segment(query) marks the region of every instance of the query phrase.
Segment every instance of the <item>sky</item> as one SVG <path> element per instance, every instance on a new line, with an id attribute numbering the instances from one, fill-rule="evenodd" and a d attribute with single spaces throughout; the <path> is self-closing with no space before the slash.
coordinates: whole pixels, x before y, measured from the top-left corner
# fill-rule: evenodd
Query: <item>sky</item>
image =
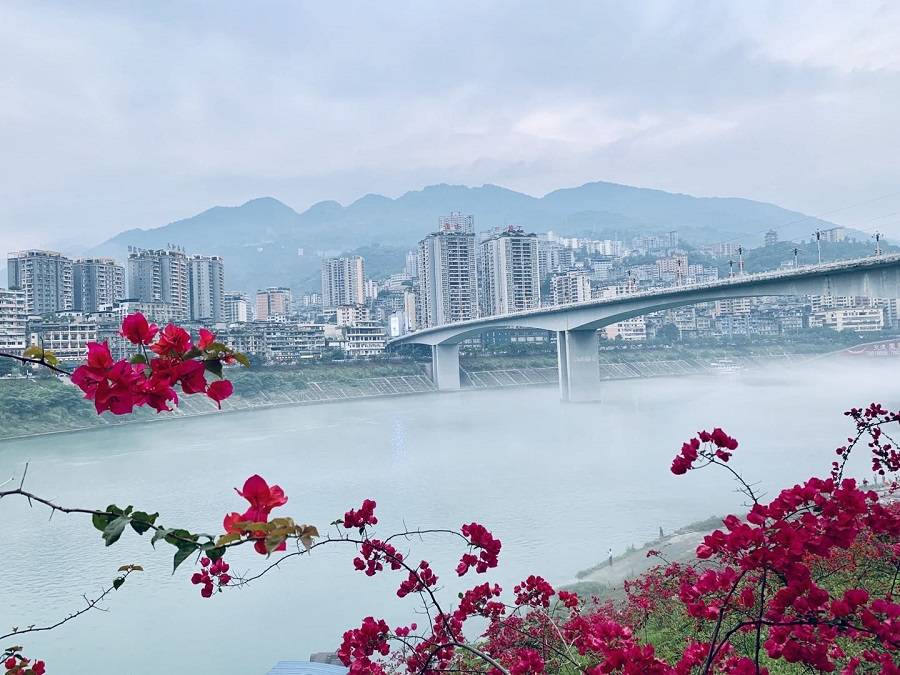
<path id="1" fill-rule="evenodd" d="M 325 198 L 347 203 L 372 192 L 394 197 L 433 183 L 496 184 L 536 195 L 600 179 L 703 196 L 739 196 L 771 202 L 861 229 L 900 234 L 900 2 L 673 1 L 669 2 L 433 2 L 429 0 L 383 2 L 52 2 L 0 0 L 0 247 L 91 246 L 126 228 L 158 226 L 217 205 L 235 205 L 257 196 L 274 196 L 300 211 Z"/>

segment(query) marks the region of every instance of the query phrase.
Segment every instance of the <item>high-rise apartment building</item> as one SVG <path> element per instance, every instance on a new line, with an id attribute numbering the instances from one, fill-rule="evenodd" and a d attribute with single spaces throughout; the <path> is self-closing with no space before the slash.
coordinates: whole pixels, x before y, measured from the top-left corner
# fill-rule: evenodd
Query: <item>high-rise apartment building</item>
<path id="1" fill-rule="evenodd" d="M 411 278 L 415 278 L 418 272 L 417 257 L 417 251 L 413 250 L 407 251 L 404 268 L 404 273 Z"/>
<path id="2" fill-rule="evenodd" d="M 540 281 L 538 255 L 538 240 L 535 234 L 526 234 L 521 227 L 510 226 L 505 229 L 480 243 L 479 270 L 481 315 L 486 316 L 538 308 L 540 304 Z"/>
<path id="3" fill-rule="evenodd" d="M 539 277 L 541 281 L 545 280 L 550 275 L 562 269 L 562 256 L 563 248 L 561 244 L 556 241 L 552 241 L 548 239 L 538 239 L 538 263 Z"/>
<path id="4" fill-rule="evenodd" d="M 417 266 L 418 287 L 417 304 L 417 319 L 419 328 L 476 318 L 478 301 L 476 274 L 475 236 L 473 230 L 474 222 L 473 216 L 463 216 L 459 213 L 453 213 L 448 217 L 439 219 L 439 231 L 430 234 L 419 242 Z"/>
<path id="5" fill-rule="evenodd" d="M 40 250 L 27 250 L 8 254 L 8 287 L 21 289 L 24 293 L 26 312 L 30 315 L 42 315 L 62 311 L 72 310 L 74 302 L 73 285 L 73 265 L 70 259 L 57 252 Z"/>
<path id="6" fill-rule="evenodd" d="M 247 323 L 250 319 L 250 302 L 247 294 L 240 292 L 226 292 L 223 299 L 225 322 L 230 324 L 237 323 Z"/>
<path id="7" fill-rule="evenodd" d="M 190 315 L 191 320 L 218 323 L 226 321 L 224 301 L 225 294 L 224 269 L 224 263 L 222 258 L 218 256 L 211 256 L 193 255 L 189 261 Z"/>
<path id="8" fill-rule="evenodd" d="M 269 287 L 269 288 L 257 291 L 256 302 L 256 320 L 262 321 L 280 318 L 284 318 L 291 314 L 292 296 L 291 288 L 281 287 Z"/>
<path id="9" fill-rule="evenodd" d="M 364 264 L 363 258 L 359 256 L 328 258 L 323 259 L 321 268 L 322 294 L 323 307 L 332 308 L 342 305 L 364 304 L 366 300 Z"/>
<path id="10" fill-rule="evenodd" d="M 181 249 L 171 248 L 162 250 L 131 249 L 127 263 L 128 295 L 130 299 L 146 302 L 161 302 L 169 304 L 172 309 L 172 315 L 175 320 L 186 320 L 190 318 L 190 278 L 188 258 Z"/>
<path id="11" fill-rule="evenodd" d="M 26 348 L 26 325 L 27 317 L 24 291 L 20 289 L 0 289 L 0 350 L 13 353 L 19 353 Z"/>
<path id="12" fill-rule="evenodd" d="M 83 312 L 95 312 L 103 308 L 108 309 L 125 298 L 125 268 L 110 258 L 82 258 L 75 260 L 72 267 L 73 271 L 73 310 Z"/>
<path id="13" fill-rule="evenodd" d="M 561 305 L 591 300 L 591 284 L 588 272 L 578 270 L 557 274 L 551 277 L 551 297 L 554 305 Z"/>

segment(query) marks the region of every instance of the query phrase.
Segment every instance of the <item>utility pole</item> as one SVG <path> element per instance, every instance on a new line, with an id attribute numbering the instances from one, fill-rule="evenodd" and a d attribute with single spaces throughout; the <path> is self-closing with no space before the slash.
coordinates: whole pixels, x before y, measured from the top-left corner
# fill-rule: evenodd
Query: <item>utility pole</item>
<path id="1" fill-rule="evenodd" d="M 743 247 L 739 245 L 737 250 L 739 255 L 739 276 L 743 276 L 744 272 L 743 253 Z"/>
<path id="2" fill-rule="evenodd" d="M 793 266 L 796 268 L 798 265 L 798 249 L 796 246 L 793 250 Z"/>
<path id="3" fill-rule="evenodd" d="M 729 277 L 733 278 L 734 276 L 734 261 L 735 260 L 731 259 L 729 260 L 729 264 L 730 270 Z"/>
<path id="4" fill-rule="evenodd" d="M 880 232 L 876 231 L 874 235 L 875 243 L 875 256 L 881 256 L 880 241 Z"/>
<path id="5" fill-rule="evenodd" d="M 815 232 L 815 234 L 817 249 L 818 264 L 821 265 L 822 261 L 821 256 L 821 232 L 818 228 Z"/>

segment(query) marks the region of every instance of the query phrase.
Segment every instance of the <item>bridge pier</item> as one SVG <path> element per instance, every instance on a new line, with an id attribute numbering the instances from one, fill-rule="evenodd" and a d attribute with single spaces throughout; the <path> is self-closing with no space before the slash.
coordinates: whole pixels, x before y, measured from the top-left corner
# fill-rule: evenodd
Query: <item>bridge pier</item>
<path id="1" fill-rule="evenodd" d="M 451 391 L 460 389 L 459 343 L 455 344 L 437 344 L 432 347 L 432 374 L 433 380 L 439 391 Z"/>
<path id="2" fill-rule="evenodd" d="M 584 331 L 557 331 L 557 337 L 560 395 L 562 401 L 579 402 L 598 401 L 600 397 L 601 382 L 599 374 L 598 339 L 596 330 Z"/>

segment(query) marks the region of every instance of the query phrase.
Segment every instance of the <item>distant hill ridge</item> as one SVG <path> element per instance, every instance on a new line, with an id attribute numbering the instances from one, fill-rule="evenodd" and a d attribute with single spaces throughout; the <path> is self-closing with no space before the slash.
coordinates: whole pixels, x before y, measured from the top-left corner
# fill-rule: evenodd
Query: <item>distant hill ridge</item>
<path id="1" fill-rule="evenodd" d="M 216 206 L 194 216 L 156 228 L 127 230 L 91 250 L 91 254 L 126 258 L 128 245 L 154 249 L 172 243 L 184 246 L 188 251 L 222 255 L 226 257 L 226 278 L 229 289 L 250 290 L 263 286 L 287 284 L 298 289 L 315 288 L 319 264 L 317 252 L 336 252 L 380 245 L 382 264 L 402 267 L 403 252 L 436 227 L 438 218 L 453 210 L 475 215 L 476 229 L 483 230 L 514 223 L 533 231 L 553 230 L 572 236 L 620 237 L 626 240 L 638 234 L 678 230 L 684 240 L 697 244 L 737 240 L 749 246 L 760 245 L 765 231 L 774 227 L 783 239 L 807 238 L 817 228 L 836 227 L 832 223 L 766 203 L 740 198 L 699 197 L 605 182 L 592 182 L 579 187 L 559 189 L 538 198 L 491 184 L 475 187 L 441 184 L 406 193 L 396 199 L 370 193 L 346 206 L 334 201 L 319 202 L 300 213 L 272 197 L 261 197 L 233 207 Z"/>

